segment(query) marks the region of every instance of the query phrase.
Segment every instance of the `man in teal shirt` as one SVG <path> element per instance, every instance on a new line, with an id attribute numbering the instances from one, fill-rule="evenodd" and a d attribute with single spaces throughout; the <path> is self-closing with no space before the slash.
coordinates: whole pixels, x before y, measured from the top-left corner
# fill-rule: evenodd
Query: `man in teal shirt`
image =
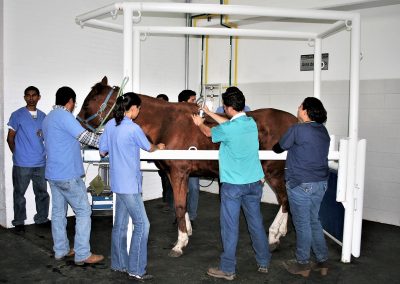
<path id="1" fill-rule="evenodd" d="M 231 280 L 235 279 L 236 259 L 235 255 L 239 232 L 239 219 L 241 207 L 243 208 L 254 249 L 259 272 L 268 274 L 268 268 L 271 256 L 260 210 L 260 205 L 264 180 L 264 175 L 258 153 L 259 147 L 257 126 L 253 118 L 246 116 L 244 111 L 245 101 L 243 93 L 236 87 L 229 87 L 222 96 L 225 113 L 230 120 L 212 112 L 205 106 L 203 111 L 220 124 L 210 129 L 204 123 L 204 119 L 197 115 L 192 116 L 194 122 L 207 137 L 211 137 L 214 143 L 220 143 L 219 160 L 220 180 L 222 184 L 220 192 L 221 196 L 220 222 L 221 226 L 221 235 L 223 246 L 219 267 L 209 269 L 207 273 L 213 277 Z"/>

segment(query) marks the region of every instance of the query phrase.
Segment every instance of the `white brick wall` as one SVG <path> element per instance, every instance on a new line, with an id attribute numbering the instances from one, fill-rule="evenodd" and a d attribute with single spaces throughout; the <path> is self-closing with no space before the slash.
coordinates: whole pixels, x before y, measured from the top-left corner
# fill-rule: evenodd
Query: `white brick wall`
<path id="1" fill-rule="evenodd" d="M 359 130 L 359 139 L 367 138 L 367 148 L 364 205 L 364 219 L 400 226 L 400 102 L 400 79 L 388 79 L 386 80 L 376 80 L 360 81 Z M 277 83 L 252 83 L 239 85 L 245 94 L 249 106 L 253 109 L 267 107 L 282 109 L 296 115 L 298 106 L 306 96 L 312 96 L 312 82 L 279 82 Z M 321 98 L 328 112 L 327 128 L 330 133 L 342 137 L 347 137 L 348 113 L 348 81 L 329 81 L 322 83 Z M 269 202 L 274 202 L 273 196 L 265 200 Z"/>

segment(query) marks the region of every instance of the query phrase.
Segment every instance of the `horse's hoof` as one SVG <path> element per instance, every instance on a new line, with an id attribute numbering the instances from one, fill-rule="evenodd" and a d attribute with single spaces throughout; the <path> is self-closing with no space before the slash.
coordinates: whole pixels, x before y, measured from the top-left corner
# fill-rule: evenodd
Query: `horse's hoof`
<path id="1" fill-rule="evenodd" d="M 174 250 L 170 250 L 169 254 L 168 255 L 169 257 L 173 257 L 176 258 L 182 256 L 183 252 L 176 251 Z"/>
<path id="2" fill-rule="evenodd" d="M 280 246 L 280 242 L 276 242 L 276 243 L 269 244 L 269 250 L 270 252 L 274 252 L 274 251 L 278 250 L 279 246 Z"/>

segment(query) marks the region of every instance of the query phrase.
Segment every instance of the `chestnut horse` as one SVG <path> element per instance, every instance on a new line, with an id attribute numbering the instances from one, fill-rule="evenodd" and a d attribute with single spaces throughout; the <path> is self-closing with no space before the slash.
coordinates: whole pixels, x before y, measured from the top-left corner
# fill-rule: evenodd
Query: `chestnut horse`
<path id="1" fill-rule="evenodd" d="M 184 102 L 180 103 L 172 103 L 144 95 L 140 95 L 142 103 L 140 113 L 135 122 L 140 125 L 147 137 L 153 144 L 164 143 L 169 150 L 187 150 L 193 146 L 200 150 L 218 150 L 219 144 L 211 143 L 211 139 L 204 136 L 196 125 L 192 122 L 191 114 L 198 112 L 198 105 Z M 175 257 L 182 255 L 182 249 L 188 244 L 189 236 L 193 233 L 186 209 L 186 198 L 189 175 L 203 177 L 218 177 L 218 161 L 196 160 L 159 160 L 154 162 L 157 167 L 165 171 L 170 179 L 173 190 L 175 210 L 178 226 L 178 240 L 169 255 Z M 107 114 L 112 114 L 111 110 L 120 88 L 109 86 L 105 76 L 102 81 L 94 85 L 85 100 L 77 118 L 84 127 L 91 129 L 97 128 L 102 122 L 110 118 Z M 284 161 L 273 161 L 262 161 L 262 165 L 265 175 L 265 179 L 276 194 L 278 202 L 281 206 L 278 214 L 269 230 L 269 241 L 271 250 L 279 244 L 279 237 L 286 235 L 288 203 L 284 180 Z M 245 113 L 255 119 L 258 129 L 260 150 L 271 150 L 273 146 L 289 127 L 297 121 L 296 117 L 289 113 L 279 110 L 270 108 L 268 109 L 260 109 Z M 212 127 L 216 123 L 206 116 L 206 124 Z"/>

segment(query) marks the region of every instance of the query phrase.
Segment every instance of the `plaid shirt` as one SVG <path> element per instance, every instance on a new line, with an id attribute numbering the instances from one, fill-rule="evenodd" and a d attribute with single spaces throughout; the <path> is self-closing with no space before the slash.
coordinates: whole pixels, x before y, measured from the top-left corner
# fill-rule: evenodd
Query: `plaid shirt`
<path id="1" fill-rule="evenodd" d="M 99 140 L 100 136 L 94 133 L 87 130 L 85 130 L 79 135 L 77 139 L 81 144 L 85 144 L 96 148 L 99 148 Z M 54 104 L 53 109 L 58 109 L 60 108 L 65 110 L 69 112 L 69 110 L 63 106 L 59 105 L 55 105 Z"/>

